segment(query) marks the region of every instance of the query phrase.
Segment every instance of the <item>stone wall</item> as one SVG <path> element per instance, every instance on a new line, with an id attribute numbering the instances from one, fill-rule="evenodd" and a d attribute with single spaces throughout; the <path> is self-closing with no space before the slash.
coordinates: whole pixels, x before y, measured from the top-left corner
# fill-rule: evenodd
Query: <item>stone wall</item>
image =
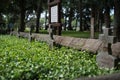
<path id="1" fill-rule="evenodd" d="M 67 37 L 62 36 L 59 36 L 55 37 L 55 42 L 58 44 L 69 47 L 80 50 L 85 50 L 90 52 L 97 53 L 97 52 L 101 46 L 102 44 L 102 42 L 96 39 L 87 39 L 81 38 Z"/>
<path id="2" fill-rule="evenodd" d="M 60 45 L 69 47 L 80 50 L 86 50 L 93 53 L 97 53 L 100 48 L 101 50 L 103 42 L 97 39 L 91 39 L 77 38 L 71 37 L 59 36 L 55 35 L 53 36 L 54 38 L 55 43 Z M 50 36 L 45 34 L 41 34 L 33 33 L 31 36 L 32 38 L 38 41 L 42 41 L 49 42 L 50 40 Z M 112 51 L 114 52 L 113 55 L 119 57 L 120 59 L 120 43 L 116 43 L 112 45 Z M 13 35 L 19 36 L 17 35 L 21 36 L 19 37 L 29 38 L 29 33 L 21 32 L 19 34 L 15 31 L 13 31 L 12 34 Z"/>
<path id="3" fill-rule="evenodd" d="M 111 49 L 112 47 L 112 53 L 113 51 L 112 55 L 116 57 L 120 58 L 120 42 L 116 42 L 118 43 L 112 44 Z"/>

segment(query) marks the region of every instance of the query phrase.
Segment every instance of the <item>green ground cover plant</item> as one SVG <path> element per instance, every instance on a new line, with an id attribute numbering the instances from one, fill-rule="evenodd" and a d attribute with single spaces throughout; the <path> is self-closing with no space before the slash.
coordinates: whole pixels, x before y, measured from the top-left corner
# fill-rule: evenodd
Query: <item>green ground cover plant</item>
<path id="1" fill-rule="evenodd" d="M 96 55 L 92 55 L 87 52 L 83 51 L 78 51 L 73 49 L 69 49 L 65 47 L 58 48 L 56 47 L 52 50 L 50 50 L 47 44 L 43 42 L 39 42 L 35 41 L 34 42 L 30 42 L 26 39 L 20 38 L 18 38 L 14 36 L 5 35 L 1 35 L 0 38 L 0 80 L 71 80 L 75 79 L 79 77 L 86 76 L 94 76 L 99 75 L 110 74 L 117 71 L 114 69 L 101 69 L 97 67 L 96 60 Z"/>

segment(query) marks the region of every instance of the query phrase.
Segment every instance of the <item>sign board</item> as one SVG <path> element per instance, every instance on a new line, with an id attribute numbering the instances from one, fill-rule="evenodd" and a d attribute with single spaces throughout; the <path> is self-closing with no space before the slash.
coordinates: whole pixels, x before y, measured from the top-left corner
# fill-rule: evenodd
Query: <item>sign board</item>
<path id="1" fill-rule="evenodd" d="M 62 31 L 61 22 L 61 11 L 60 13 L 61 9 L 61 0 L 48 0 L 49 16 L 49 26 L 50 24 L 53 30 L 54 28 L 54 34 L 59 35 L 61 35 L 61 29 Z"/>
<path id="2" fill-rule="evenodd" d="M 51 23 L 56 22 L 58 22 L 58 5 L 54 5 L 56 6 L 52 6 L 51 9 L 51 17 L 50 20 L 51 18 Z"/>

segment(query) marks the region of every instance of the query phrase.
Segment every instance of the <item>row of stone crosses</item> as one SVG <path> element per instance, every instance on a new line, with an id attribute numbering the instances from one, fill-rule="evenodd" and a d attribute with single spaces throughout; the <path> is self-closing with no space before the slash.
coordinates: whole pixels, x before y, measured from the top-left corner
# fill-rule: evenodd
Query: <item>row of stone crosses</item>
<path id="1" fill-rule="evenodd" d="M 111 68 L 116 67 L 116 66 L 119 62 L 117 57 L 113 56 L 112 55 L 111 45 L 116 42 L 116 37 L 115 36 L 111 36 L 111 29 L 109 28 L 104 28 L 103 30 L 103 34 L 100 34 L 99 36 L 99 40 L 101 40 L 103 42 L 102 47 L 98 52 L 96 59 L 98 66 L 107 68 Z M 53 33 L 53 29 L 51 25 L 50 24 L 48 29 L 50 41 L 49 42 L 49 47 L 52 49 L 54 45 L 55 41 L 54 43 L 54 37 L 53 39 L 54 34 Z M 30 35 L 32 35 L 32 31 L 30 31 Z"/>
<path id="2" fill-rule="evenodd" d="M 104 68 L 110 68 L 119 67 L 119 65 L 118 65 L 120 62 L 120 57 L 115 56 L 111 55 L 114 54 L 112 50 L 111 49 L 111 45 L 115 43 L 116 43 L 116 37 L 115 36 L 111 36 L 111 29 L 109 28 L 104 28 L 103 30 L 103 34 L 100 34 L 99 36 L 99 40 L 102 41 L 102 46 L 99 50 L 96 57 L 96 61 L 99 67 L 104 67 L 102 68 L 106 67 Z M 51 25 L 50 24 L 48 29 L 49 35 L 49 43 L 48 41 L 50 49 L 53 49 L 55 42 L 54 38 L 53 35 L 54 37 L 53 30 L 53 29 Z M 32 31 L 33 33 L 32 29 L 33 31 L 32 27 L 30 27 L 29 36 L 29 41 L 31 41 L 33 36 L 32 35 Z M 18 37 L 20 34 L 19 29 L 18 31 Z M 118 56 L 120 53 L 119 52 L 117 51 L 119 53 Z"/>

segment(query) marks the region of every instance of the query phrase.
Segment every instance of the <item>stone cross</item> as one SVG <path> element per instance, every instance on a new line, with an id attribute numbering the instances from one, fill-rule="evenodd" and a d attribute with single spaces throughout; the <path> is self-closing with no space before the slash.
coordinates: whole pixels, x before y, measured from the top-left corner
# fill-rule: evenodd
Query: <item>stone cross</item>
<path id="1" fill-rule="evenodd" d="M 17 36 L 19 39 L 20 37 L 20 31 L 18 27 L 17 29 L 17 33 L 18 31 Z"/>
<path id="2" fill-rule="evenodd" d="M 116 41 L 114 36 L 109 36 L 111 33 L 109 28 L 105 28 L 104 30 L 103 28 L 103 34 L 100 34 L 99 37 L 99 41 L 100 39 L 103 43 L 103 51 L 109 51 L 107 52 L 111 53 L 110 47 L 111 49 L 111 44 L 115 43 L 115 41 Z"/>
<path id="3" fill-rule="evenodd" d="M 33 22 L 30 27 L 30 34 L 31 36 L 34 29 L 34 27 Z"/>
<path id="4" fill-rule="evenodd" d="M 116 63 L 116 57 L 115 57 L 109 54 L 112 54 L 111 47 L 111 43 L 112 45 L 115 41 L 115 37 L 113 36 L 109 36 L 110 34 L 110 29 L 109 28 L 105 28 L 104 30 L 103 28 L 103 34 L 100 34 L 99 37 L 99 41 L 100 39 L 103 43 L 101 51 L 100 49 L 96 58 L 96 60 L 97 62 L 99 67 L 106 68 L 111 68 L 115 67 Z"/>
<path id="5" fill-rule="evenodd" d="M 49 48 L 52 49 L 53 49 L 54 43 L 53 32 L 52 25 L 50 23 L 49 26 L 48 30 L 50 39 L 49 40 Z"/>
<path id="6" fill-rule="evenodd" d="M 34 29 L 34 27 L 33 22 L 30 27 L 29 36 L 29 41 L 32 41 L 32 33 Z"/>
<path id="7" fill-rule="evenodd" d="M 53 30 L 51 25 L 50 24 L 48 30 L 50 38 L 51 39 L 53 40 L 54 39 L 53 36 Z"/>

